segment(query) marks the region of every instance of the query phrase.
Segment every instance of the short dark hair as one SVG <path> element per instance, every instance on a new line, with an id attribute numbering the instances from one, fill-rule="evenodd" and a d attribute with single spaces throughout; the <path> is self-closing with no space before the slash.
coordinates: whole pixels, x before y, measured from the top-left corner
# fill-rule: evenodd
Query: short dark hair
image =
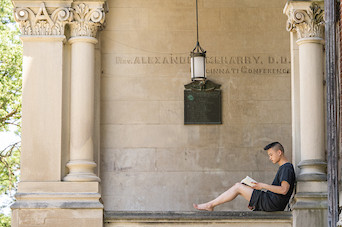
<path id="1" fill-rule="evenodd" d="M 283 154 L 284 152 L 284 147 L 278 142 L 273 142 L 264 147 L 265 152 L 266 151 L 270 149 L 271 148 L 277 151 L 277 150 L 281 150 Z"/>

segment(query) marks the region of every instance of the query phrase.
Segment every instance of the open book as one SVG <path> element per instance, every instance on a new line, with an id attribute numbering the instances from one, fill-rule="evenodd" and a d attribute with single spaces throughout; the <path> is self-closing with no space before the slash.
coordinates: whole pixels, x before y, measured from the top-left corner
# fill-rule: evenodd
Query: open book
<path id="1" fill-rule="evenodd" d="M 250 177 L 248 176 L 246 176 L 242 181 L 241 179 L 241 183 L 242 183 L 246 185 L 252 187 L 256 185 L 254 184 L 258 182 L 256 181 Z"/>

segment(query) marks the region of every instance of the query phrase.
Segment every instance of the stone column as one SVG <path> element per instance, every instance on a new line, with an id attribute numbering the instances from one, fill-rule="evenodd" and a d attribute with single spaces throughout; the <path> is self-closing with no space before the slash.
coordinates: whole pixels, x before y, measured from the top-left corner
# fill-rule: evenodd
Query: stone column
<path id="1" fill-rule="evenodd" d="M 93 172 L 94 165 L 92 143 L 94 108 L 94 47 L 96 32 L 104 18 L 103 2 L 90 2 L 90 8 L 84 4 L 72 5 L 71 1 L 46 1 L 40 4 L 35 1 L 19 1 L 13 0 L 15 17 L 19 25 L 24 48 L 23 81 L 23 109 L 22 132 L 21 179 L 15 196 L 16 200 L 12 207 L 12 227 L 43 226 L 87 226 L 98 227 L 103 226 L 103 205 L 100 201 L 100 192 L 99 179 Z M 70 168 L 70 180 L 88 182 L 70 182 L 62 181 L 65 164 L 64 160 L 68 158 L 69 147 L 69 107 L 70 73 L 73 81 L 71 111 L 72 140 Z M 72 29 L 71 45 L 73 49 L 72 63 L 70 61 L 70 49 L 66 42 L 65 28 L 69 25 Z M 74 69 L 69 70 L 71 63 Z"/>
<path id="2" fill-rule="evenodd" d="M 94 161 L 94 146 L 93 142 L 94 134 L 94 114 L 95 108 L 94 104 L 95 68 L 95 45 L 97 42 L 96 36 L 98 28 L 104 23 L 104 11 L 102 7 L 98 7 L 90 8 L 87 4 L 81 3 L 73 7 L 74 21 L 70 24 L 71 32 L 71 38 L 68 40 L 71 45 L 71 92 L 70 123 L 70 161 L 66 164 L 70 171 L 68 175 L 64 178 L 64 181 L 101 181 L 94 173 L 94 169 L 96 165 Z"/>
<path id="3" fill-rule="evenodd" d="M 23 96 L 22 100 L 23 106 L 22 133 L 21 174 L 21 182 L 26 182 L 61 181 L 61 173 L 62 137 L 63 101 L 63 80 L 64 74 L 63 61 L 64 43 L 66 40 L 64 33 L 64 27 L 71 19 L 71 14 L 68 7 L 54 7 L 48 11 L 44 3 L 28 5 L 21 2 L 15 4 L 15 18 L 19 25 L 24 52 L 23 61 Z"/>
<path id="4" fill-rule="evenodd" d="M 300 141 L 300 162 L 297 164 L 300 170 L 297 176 L 297 193 L 295 197 L 294 216 L 294 226 L 302 226 L 303 222 L 307 226 L 326 226 L 327 190 L 326 182 L 327 178 L 326 172 L 325 143 L 324 92 L 324 19 L 323 2 L 319 1 L 315 2 L 311 1 L 289 1 L 286 5 L 284 12 L 288 15 L 287 30 L 293 32 L 297 32 L 297 43 L 299 50 L 299 87 L 299 100 L 294 100 L 299 102 L 299 122 L 300 133 L 298 137 Z"/>
<path id="5" fill-rule="evenodd" d="M 288 13 L 289 17 L 287 30 L 291 31 L 296 30 L 298 39 L 297 43 L 299 47 L 299 71 L 300 109 L 300 114 L 301 160 L 299 164 L 300 172 L 297 180 L 326 180 L 326 168 L 324 138 L 325 133 L 324 122 L 324 90 L 323 86 L 324 78 L 324 57 L 323 48 L 324 41 L 323 37 L 324 27 L 323 16 L 324 12 L 318 4 L 313 4 L 306 10 L 295 9 Z"/>

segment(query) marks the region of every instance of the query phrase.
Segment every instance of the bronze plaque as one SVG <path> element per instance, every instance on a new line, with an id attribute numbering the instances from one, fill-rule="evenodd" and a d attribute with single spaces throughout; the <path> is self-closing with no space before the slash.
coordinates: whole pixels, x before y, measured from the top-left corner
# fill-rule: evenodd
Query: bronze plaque
<path id="1" fill-rule="evenodd" d="M 184 90 L 184 124 L 222 124 L 221 113 L 221 90 L 201 91 L 188 90 Z"/>

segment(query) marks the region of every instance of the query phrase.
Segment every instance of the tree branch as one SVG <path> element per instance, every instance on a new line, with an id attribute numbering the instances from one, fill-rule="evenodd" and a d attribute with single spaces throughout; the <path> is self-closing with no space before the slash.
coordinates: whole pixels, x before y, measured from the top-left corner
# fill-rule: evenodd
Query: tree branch
<path id="1" fill-rule="evenodd" d="M 14 149 L 15 148 L 19 148 L 16 146 L 22 142 L 17 142 L 8 146 L 0 152 L 0 157 L 7 157 L 11 156 Z M 9 151 L 6 150 L 10 149 L 9 150 Z"/>
<path id="2" fill-rule="evenodd" d="M 2 122 L 16 114 L 18 111 L 17 109 L 8 114 L 4 117 L 0 118 L 0 122 Z"/>

